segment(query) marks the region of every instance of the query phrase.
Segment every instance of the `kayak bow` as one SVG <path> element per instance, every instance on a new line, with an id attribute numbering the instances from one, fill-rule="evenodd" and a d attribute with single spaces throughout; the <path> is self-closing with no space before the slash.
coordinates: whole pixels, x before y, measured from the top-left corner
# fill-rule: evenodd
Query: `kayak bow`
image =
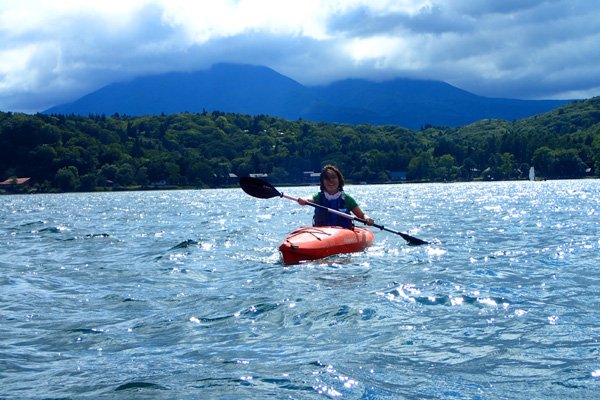
<path id="1" fill-rule="evenodd" d="M 288 265 L 292 264 L 296 264 L 302 261 L 315 260 L 339 254 L 351 253 L 363 251 L 373 243 L 374 239 L 374 235 L 370 230 L 358 227 L 350 228 L 346 228 L 330 226 L 322 227 L 302 227 L 290 233 L 279 247 L 284 263 Z"/>

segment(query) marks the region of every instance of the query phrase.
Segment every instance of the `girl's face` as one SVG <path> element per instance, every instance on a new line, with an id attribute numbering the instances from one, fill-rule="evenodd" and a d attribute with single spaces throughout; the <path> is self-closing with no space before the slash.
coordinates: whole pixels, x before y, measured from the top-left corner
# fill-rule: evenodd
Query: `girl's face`
<path id="1" fill-rule="evenodd" d="M 327 192 L 332 195 L 338 192 L 339 186 L 339 179 L 336 173 L 332 171 L 327 171 L 324 175 L 324 181 L 323 179 L 324 186 Z"/>

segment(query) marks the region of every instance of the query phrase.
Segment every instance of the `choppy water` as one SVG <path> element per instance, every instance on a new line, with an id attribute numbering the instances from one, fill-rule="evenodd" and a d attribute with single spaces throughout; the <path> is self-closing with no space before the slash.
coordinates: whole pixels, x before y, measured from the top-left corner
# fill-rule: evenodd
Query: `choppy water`
<path id="1" fill-rule="evenodd" d="M 240 189 L 184 191 L 8 196 L 0 198 L 0 398 L 102 398 L 195 399 L 216 398 L 469 399 L 599 398 L 600 392 L 600 180 L 573 181 L 357 186 L 347 188 L 379 223 L 435 243 L 429 246 L 408 247 L 400 236 L 377 230 L 376 244 L 365 253 L 292 267 L 282 267 L 276 248 L 286 233 L 311 220 L 312 210 L 281 198 L 261 200 L 246 196 Z M 313 188 L 279 188 L 291 196 L 310 194 Z"/>

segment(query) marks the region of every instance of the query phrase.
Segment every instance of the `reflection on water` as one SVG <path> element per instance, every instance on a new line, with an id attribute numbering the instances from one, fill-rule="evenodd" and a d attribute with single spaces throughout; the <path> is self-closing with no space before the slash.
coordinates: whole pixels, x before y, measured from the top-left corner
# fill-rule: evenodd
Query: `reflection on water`
<path id="1" fill-rule="evenodd" d="M 365 252 L 284 268 L 276 249 L 286 233 L 311 221 L 312 210 L 285 199 L 260 200 L 247 196 L 239 189 L 188 191 L 2 196 L 0 239 L 3 253 L 0 264 L 0 397 L 25 398 L 57 397 L 238 398 L 530 398 L 534 392 L 550 398 L 594 398 L 600 389 L 598 273 L 600 189 L 598 180 L 573 181 L 356 186 L 346 187 L 379 224 L 433 242 L 429 246 L 411 247 L 398 235 L 376 230 L 376 243 Z M 315 188 L 284 188 L 291 197 L 310 194 Z"/>

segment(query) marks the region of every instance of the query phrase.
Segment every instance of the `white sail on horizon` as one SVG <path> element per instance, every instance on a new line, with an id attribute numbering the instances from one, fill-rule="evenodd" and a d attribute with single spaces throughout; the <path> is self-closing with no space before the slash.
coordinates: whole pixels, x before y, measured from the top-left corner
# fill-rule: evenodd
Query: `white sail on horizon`
<path id="1" fill-rule="evenodd" d="M 535 181 L 535 171 L 533 166 L 532 166 L 529 171 L 529 180 L 531 181 Z"/>

